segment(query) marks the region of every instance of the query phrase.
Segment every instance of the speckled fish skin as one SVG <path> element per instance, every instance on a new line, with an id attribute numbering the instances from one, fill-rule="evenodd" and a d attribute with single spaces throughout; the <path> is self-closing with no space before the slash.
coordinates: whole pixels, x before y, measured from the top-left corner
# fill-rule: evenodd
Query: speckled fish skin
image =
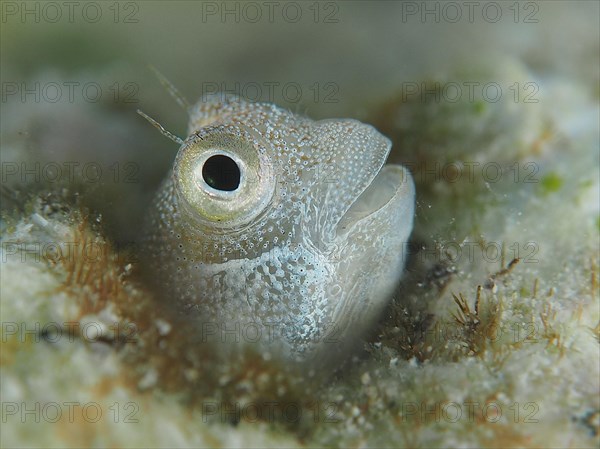
<path id="1" fill-rule="evenodd" d="M 406 255 L 406 243 L 412 230 L 415 197 L 413 181 L 406 169 L 397 165 L 383 166 L 391 147 L 390 141 L 370 126 L 354 120 L 338 119 L 315 121 L 295 114 L 271 104 L 246 102 L 232 95 L 204 96 L 190 111 L 189 135 L 180 148 L 173 168 L 159 190 L 146 222 L 144 243 L 150 274 L 163 293 L 162 297 L 208 329 L 227 329 L 231 332 L 239 332 L 238 339 L 271 348 L 276 347 L 287 357 L 305 359 L 318 354 L 333 354 L 373 325 L 390 298 L 402 274 Z M 245 167 L 239 188 L 219 199 L 202 190 L 202 180 L 191 181 L 206 155 L 224 152 Z"/>

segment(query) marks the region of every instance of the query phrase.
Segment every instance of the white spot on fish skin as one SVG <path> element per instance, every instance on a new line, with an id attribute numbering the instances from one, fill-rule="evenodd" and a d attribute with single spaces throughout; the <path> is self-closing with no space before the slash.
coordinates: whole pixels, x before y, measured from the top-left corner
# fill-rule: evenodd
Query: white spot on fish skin
<path id="1" fill-rule="evenodd" d="M 408 170 L 396 165 L 383 166 L 390 149 L 390 142 L 372 127 L 354 120 L 332 120 L 314 121 L 269 104 L 247 102 L 231 95 L 211 95 L 201 99 L 190 111 L 189 135 L 180 148 L 173 169 L 159 190 L 144 229 L 148 268 L 164 296 L 182 310 L 194 310 L 199 323 L 212 323 L 226 329 L 241 329 L 252 324 L 264 331 L 255 343 L 280 349 L 285 356 L 306 358 L 343 352 L 340 346 L 357 338 L 372 324 L 386 304 L 402 273 L 408 238 L 412 229 L 414 206 L 414 186 Z M 230 173 L 221 172 L 204 164 L 214 155 L 230 159 L 219 159 Z"/>

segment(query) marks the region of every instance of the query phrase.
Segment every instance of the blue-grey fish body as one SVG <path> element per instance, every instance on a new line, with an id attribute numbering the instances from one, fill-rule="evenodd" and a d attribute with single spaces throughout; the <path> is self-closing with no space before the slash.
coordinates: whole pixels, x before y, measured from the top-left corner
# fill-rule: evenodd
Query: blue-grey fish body
<path id="1" fill-rule="evenodd" d="M 198 321 L 209 338 L 236 340 L 278 350 L 291 359 L 338 352 L 345 342 L 361 335 L 377 318 L 389 300 L 402 274 L 414 211 L 414 186 L 408 171 L 401 166 L 384 164 L 391 146 L 390 141 L 372 127 L 353 120 L 333 120 L 314 121 L 269 104 L 244 102 L 236 97 L 216 95 L 202 98 L 190 112 L 189 135 L 180 148 L 173 167 L 160 189 L 146 223 L 144 240 L 151 274 L 162 290 L 162 297 Z"/>

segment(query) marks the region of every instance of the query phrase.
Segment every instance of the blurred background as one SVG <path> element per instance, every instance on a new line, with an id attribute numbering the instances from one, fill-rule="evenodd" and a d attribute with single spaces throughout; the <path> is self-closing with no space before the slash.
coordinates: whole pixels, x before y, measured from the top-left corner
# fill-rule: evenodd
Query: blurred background
<path id="1" fill-rule="evenodd" d="M 0 73 L 4 81 L 25 81 L 48 71 L 68 81 L 87 77 L 96 80 L 112 71 L 114 81 L 131 82 L 137 86 L 123 93 L 158 115 L 171 128 L 181 133 L 185 130 L 174 105 L 164 100 L 166 96 L 147 69 L 149 65 L 156 67 L 192 101 L 214 86 L 235 90 L 238 82 L 249 97 L 274 101 L 317 117 L 340 115 L 362 116 L 366 108 L 389 95 L 401 82 L 430 77 L 458 67 L 471 70 L 500 63 L 509 55 L 521 61 L 534 73 L 560 73 L 586 83 L 593 88 L 598 83 L 598 3 L 586 1 L 518 2 L 389 2 L 385 1 L 311 2 L 216 2 L 205 1 L 75 2 L 70 7 L 58 2 L 6 2 L 2 5 L 2 65 Z M 303 90 L 298 95 L 290 83 L 298 83 Z M 273 84 L 274 99 L 269 98 L 269 83 Z M 160 104 L 161 110 L 151 110 Z"/>

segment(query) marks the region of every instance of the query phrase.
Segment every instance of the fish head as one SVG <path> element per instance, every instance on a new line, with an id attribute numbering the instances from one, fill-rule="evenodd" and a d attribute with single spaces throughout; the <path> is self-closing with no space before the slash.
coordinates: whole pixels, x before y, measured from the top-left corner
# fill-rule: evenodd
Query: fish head
<path id="1" fill-rule="evenodd" d="M 190 112 L 189 135 L 178 152 L 171 175 L 159 195 L 151 233 L 160 233 L 169 246 L 155 249 L 157 273 L 187 307 L 194 306 L 206 319 L 268 323 L 278 323 L 290 352 L 311 352 L 329 336 L 338 344 L 368 327 L 387 302 L 402 272 L 408 239 L 413 223 L 414 187 L 409 172 L 401 166 L 384 164 L 391 147 L 390 141 L 371 126 L 352 119 L 312 120 L 270 104 L 247 102 L 230 95 L 213 95 L 200 100 Z"/>

